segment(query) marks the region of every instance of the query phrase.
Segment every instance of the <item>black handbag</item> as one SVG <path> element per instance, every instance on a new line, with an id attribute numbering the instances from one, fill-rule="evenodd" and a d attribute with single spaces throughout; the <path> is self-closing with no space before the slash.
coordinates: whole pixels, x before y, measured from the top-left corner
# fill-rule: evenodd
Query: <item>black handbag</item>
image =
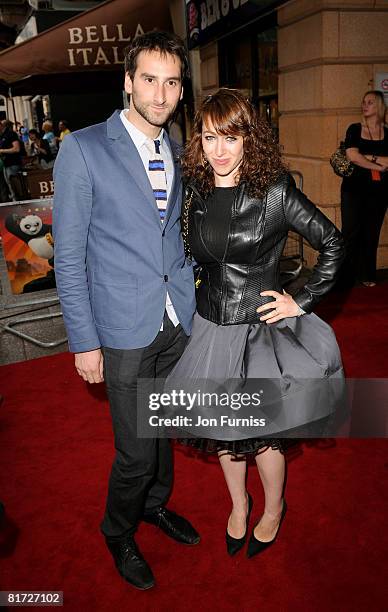
<path id="1" fill-rule="evenodd" d="M 193 190 L 189 197 L 186 191 L 184 201 L 182 208 L 182 218 L 181 222 L 182 226 L 182 235 L 183 239 L 186 258 L 192 263 L 192 256 L 189 245 L 189 240 L 188 236 L 189 232 L 189 211 L 191 203 L 193 196 Z M 200 277 L 203 266 L 197 265 L 194 268 L 194 276 L 195 288 L 198 289 L 201 282 L 201 278 Z"/>
<path id="2" fill-rule="evenodd" d="M 343 178 L 351 176 L 354 170 L 354 164 L 348 160 L 346 156 L 345 143 L 344 141 L 341 141 L 339 146 L 330 158 L 330 163 L 336 175 L 337 175 Z"/>

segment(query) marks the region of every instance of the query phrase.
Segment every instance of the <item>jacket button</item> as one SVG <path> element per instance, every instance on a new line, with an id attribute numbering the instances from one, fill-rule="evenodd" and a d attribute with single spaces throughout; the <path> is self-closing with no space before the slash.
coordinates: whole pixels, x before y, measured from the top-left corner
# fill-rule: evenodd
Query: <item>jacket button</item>
<path id="1" fill-rule="evenodd" d="M 164 281 L 167 282 L 168 282 L 168 275 L 164 275 Z"/>
<path id="2" fill-rule="evenodd" d="M 166 236 L 165 235 L 165 230 L 163 230 L 162 233 L 162 237 Z"/>

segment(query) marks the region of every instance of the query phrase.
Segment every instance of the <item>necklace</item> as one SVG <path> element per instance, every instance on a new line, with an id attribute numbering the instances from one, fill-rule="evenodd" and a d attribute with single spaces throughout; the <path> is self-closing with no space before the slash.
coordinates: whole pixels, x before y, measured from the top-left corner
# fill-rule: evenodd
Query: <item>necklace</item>
<path id="1" fill-rule="evenodd" d="M 371 132 L 370 128 L 367 122 L 366 121 L 366 126 L 368 130 L 370 138 L 370 140 L 372 140 L 373 141 L 374 139 Z M 380 135 L 381 137 L 381 125 L 379 125 L 379 131 L 378 138 L 375 140 L 381 140 Z"/>

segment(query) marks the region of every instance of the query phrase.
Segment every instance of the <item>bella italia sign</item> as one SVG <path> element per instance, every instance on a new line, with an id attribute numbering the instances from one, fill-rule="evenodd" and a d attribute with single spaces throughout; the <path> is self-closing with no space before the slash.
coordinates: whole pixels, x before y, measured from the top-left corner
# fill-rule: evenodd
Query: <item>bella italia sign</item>
<path id="1" fill-rule="evenodd" d="M 36 36 L 0 53 L 0 78 L 10 84 L 30 76 L 62 74 L 71 72 L 108 71 L 121 70 L 124 57 L 124 50 L 137 36 L 154 29 L 172 31 L 172 26 L 168 0 L 109 0 L 45 31 Z"/>
<path id="2" fill-rule="evenodd" d="M 124 48 L 135 38 L 139 35 L 144 33 L 142 26 L 138 23 L 133 34 L 129 31 L 131 30 L 120 23 L 108 25 L 106 24 L 98 25 L 90 25 L 82 27 L 74 27 L 68 28 L 69 36 L 67 53 L 70 67 L 104 66 L 119 65 L 124 63 Z"/>

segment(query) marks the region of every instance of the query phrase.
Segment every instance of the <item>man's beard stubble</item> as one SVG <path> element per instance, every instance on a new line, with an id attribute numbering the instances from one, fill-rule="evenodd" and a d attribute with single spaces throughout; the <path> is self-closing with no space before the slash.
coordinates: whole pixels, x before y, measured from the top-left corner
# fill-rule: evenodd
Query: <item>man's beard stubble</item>
<path id="1" fill-rule="evenodd" d="M 142 118 L 146 120 L 150 124 L 159 127 L 163 126 L 171 117 L 175 111 L 177 104 L 172 108 L 166 106 L 165 113 L 161 114 L 155 114 L 149 109 L 147 105 L 138 103 L 135 96 L 132 93 L 132 102 L 135 109 Z"/>

